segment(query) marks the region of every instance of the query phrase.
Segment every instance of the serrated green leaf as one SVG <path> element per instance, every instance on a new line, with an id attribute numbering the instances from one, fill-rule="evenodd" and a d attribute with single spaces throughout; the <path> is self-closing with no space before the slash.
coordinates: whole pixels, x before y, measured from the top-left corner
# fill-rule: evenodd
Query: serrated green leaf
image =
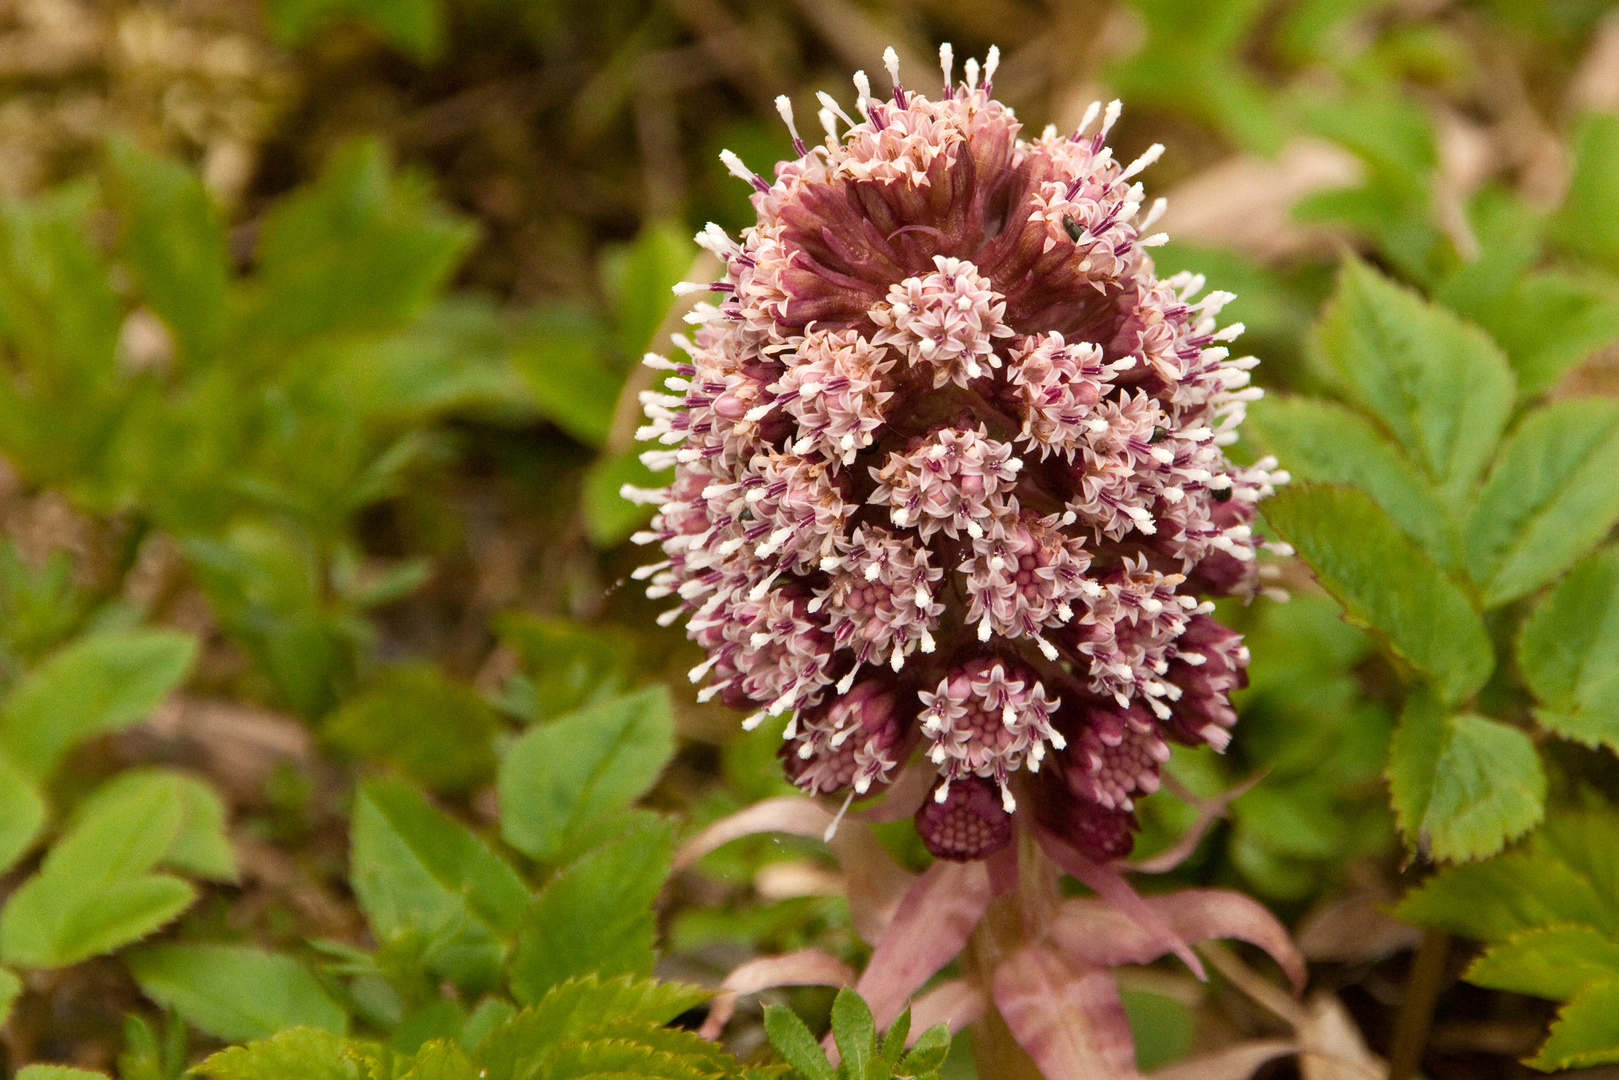
<path id="1" fill-rule="evenodd" d="M 602 1040 L 562 1046 L 547 1063 L 544 1080 L 577 1080 L 613 1076 L 634 1077 L 638 1080 L 712 1080 L 712 1073 L 678 1055 L 650 1048 L 637 1043 L 614 1040 Z"/>
<path id="2" fill-rule="evenodd" d="M 526 914 L 510 976 L 513 995 L 521 1002 L 538 1002 L 554 985 L 594 972 L 606 977 L 624 974 L 647 976 L 652 970 L 656 923 L 651 907 L 667 877 L 672 853 L 672 827 L 663 823 L 645 823 L 603 847 L 591 851 L 555 875 L 536 898 Z"/>
<path id="3" fill-rule="evenodd" d="M 203 781 L 170 770 L 154 769 L 136 769 L 127 771 L 107 782 L 79 807 L 75 814 L 81 819 L 108 812 L 107 808 L 149 789 L 162 789 L 164 798 L 177 798 L 183 809 L 182 822 L 173 842 L 157 864 L 207 879 L 229 882 L 237 881 L 235 860 L 225 828 L 225 807 L 217 793 Z"/>
<path id="4" fill-rule="evenodd" d="M 148 873 L 169 852 L 185 821 L 185 803 L 175 785 L 145 784 L 128 787 L 117 797 L 98 801 L 93 813 L 86 814 L 48 854 L 39 872 L 20 886 L 0 913 L 0 955 L 6 962 L 31 967 L 59 967 L 126 945 L 145 936 L 172 920 L 196 898 L 190 885 L 173 877 Z"/>
<path id="5" fill-rule="evenodd" d="M 532 728 L 513 744 L 501 766 L 498 780 L 503 836 L 512 846 L 542 862 L 553 862 L 566 855 L 575 837 L 587 825 L 624 808 L 651 788 L 673 752 L 673 719 L 666 689 L 653 687 Z"/>
<path id="6" fill-rule="evenodd" d="M 1546 851 L 1514 852 L 1483 862 L 1448 867 L 1405 896 L 1394 912 L 1399 918 L 1420 925 L 1437 927 L 1485 942 L 1505 942 L 1515 933 L 1542 926 L 1561 923 L 1590 924 L 1611 933 L 1619 933 L 1619 908 L 1597 891 L 1591 879 Z"/>
<path id="7" fill-rule="evenodd" d="M 1346 262 L 1337 292 L 1324 313 L 1315 338 L 1319 353 L 1351 398 L 1382 422 L 1454 511 L 1464 507 L 1506 424 L 1515 396 L 1514 374 L 1501 350 L 1486 334 L 1355 260 Z"/>
<path id="8" fill-rule="evenodd" d="M 0 743 L 24 774 L 39 783 L 48 777 L 64 753 L 87 737 L 125 727 L 145 717 L 190 671 L 198 645 L 192 636 L 171 631 L 141 630 L 110 632 L 83 638 L 59 649 L 22 677 L 0 707 Z"/>
<path id="9" fill-rule="evenodd" d="M 44 825 L 47 814 L 47 806 L 38 788 L 13 765 L 4 753 L 0 751 L 0 874 L 9 871 L 23 854 L 29 850 Z"/>
<path id="10" fill-rule="evenodd" d="M 317 184 L 280 201 L 265 218 L 258 251 L 258 269 L 239 336 L 243 342 L 279 363 L 287 343 L 300 343 L 321 334 L 394 329 L 422 312 L 453 269 L 475 234 L 470 225 L 436 208 L 421 178 L 409 172 L 390 176 L 386 155 L 376 141 L 359 141 L 334 152 Z M 385 3 L 381 7 L 409 7 Z"/>
<path id="11" fill-rule="evenodd" d="M 424 1046 L 419 1050 L 407 1069 L 399 1074 L 398 1080 L 478 1080 L 489 1075 L 474 1064 L 458 1046 L 444 1041 L 435 1041 Z"/>
<path id="12" fill-rule="evenodd" d="M 1568 250 L 1619 270 L 1619 194 L 1619 130 L 1619 115 L 1607 112 L 1593 112 L 1582 117 L 1576 125 L 1573 141 L 1574 166 L 1564 203 L 1552 220 L 1552 232 L 1557 241 Z"/>
<path id="13" fill-rule="evenodd" d="M 1619 751 L 1619 550 L 1606 547 L 1580 562 L 1536 608 L 1519 632 L 1517 660 L 1529 686 L 1543 706 L 1534 713 L 1542 725 L 1560 735 L 1594 746 L 1606 745 Z"/>
<path id="14" fill-rule="evenodd" d="M 791 1066 L 807 1080 L 833 1080 L 836 1072 L 818 1042 L 801 1019 L 790 1009 L 781 1006 L 767 1005 L 764 1010 L 764 1020 L 767 1036 L 774 1047 Z"/>
<path id="15" fill-rule="evenodd" d="M 14 1004 L 24 988 L 20 977 L 7 969 L 0 968 L 0 1027 L 4 1027 L 9 1017 Z"/>
<path id="16" fill-rule="evenodd" d="M 1549 390 L 1565 372 L 1619 335 L 1619 281 L 1611 274 L 1589 269 L 1573 270 L 1558 267 L 1526 275 L 1505 294 L 1469 314 L 1503 346 L 1517 371 L 1520 397 Z"/>
<path id="17" fill-rule="evenodd" d="M 1398 822 L 1408 842 L 1438 860 L 1462 861 L 1489 856 L 1539 822 L 1543 816 L 1547 781 L 1532 741 L 1521 730 L 1472 714 L 1445 715 L 1437 703 L 1415 694 L 1392 740 L 1388 778 Z"/>
<path id="18" fill-rule="evenodd" d="M 1597 544 L 1619 519 L 1619 471 L 1611 466 L 1619 452 L 1619 403 L 1599 398 L 1556 402 L 1530 413 L 1507 441 L 1464 527 L 1465 547 L 1470 574 L 1483 587 L 1486 606 L 1495 606 L 1521 597 L 1549 581 Z"/>
<path id="19" fill-rule="evenodd" d="M 293 1028 L 279 1033 L 269 1039 L 220 1051 L 189 1070 L 189 1074 L 223 1080 L 362 1080 L 362 1055 L 353 1043 L 329 1031 L 311 1028 Z"/>
<path id="20" fill-rule="evenodd" d="M 385 670 L 368 690 L 348 700 L 328 721 L 323 732 L 327 740 L 356 756 L 386 762 L 417 782 L 436 790 L 463 791 L 492 780 L 498 763 L 492 744 L 502 725 L 493 710 L 470 686 L 452 681 L 430 664 L 411 664 Z"/>
<path id="21" fill-rule="evenodd" d="M 471 832 L 426 802 L 419 793 L 397 780 L 373 779 L 362 784 L 354 805 L 351 880 L 358 901 L 379 941 L 390 941 L 415 933 L 441 943 L 440 973 L 464 985 L 482 989 L 491 984 L 505 950 L 500 938 L 514 936 L 530 898 L 518 874 Z"/>
<path id="22" fill-rule="evenodd" d="M 121 135 L 108 141 L 109 197 L 122 217 L 121 251 L 147 304 L 173 334 L 182 362 L 196 363 L 211 358 L 221 344 L 226 330 L 229 256 L 223 222 L 198 175 L 190 168 L 145 150 Z"/>
<path id="23" fill-rule="evenodd" d="M 1353 484 L 1365 491 L 1416 544 L 1445 569 L 1456 569 L 1459 563 L 1457 534 L 1432 486 L 1368 420 L 1344 407 L 1327 401 L 1271 395 L 1251 407 L 1243 431 L 1284 462 L 1295 480 Z"/>
<path id="24" fill-rule="evenodd" d="M 1505 942 L 1494 946 L 1470 965 L 1464 977 L 1476 985 L 1565 1002 L 1590 982 L 1619 979 L 1619 942 L 1592 927 L 1573 923 L 1532 928 L 1518 933 Z"/>
<path id="25" fill-rule="evenodd" d="M 951 1049 L 952 1038 L 946 1025 L 939 1023 L 925 1030 L 918 1038 L 914 1045 L 897 1066 L 896 1073 L 902 1076 L 920 1076 L 936 1072 L 943 1064 Z"/>
<path id="26" fill-rule="evenodd" d="M 282 46 L 295 46 L 303 43 L 333 22 L 346 19 L 359 23 L 396 48 L 418 60 L 426 60 L 436 56 L 442 46 L 443 16 L 441 0 L 266 0 L 265 8 L 272 34 Z"/>
<path id="27" fill-rule="evenodd" d="M 152 945 L 132 952 L 125 958 L 141 990 L 156 1002 L 173 1009 L 192 1026 L 223 1041 L 243 1041 L 265 1038 L 290 1027 L 312 1027 L 344 1034 L 348 1019 L 308 970 L 291 957 L 246 946 L 206 944 Z"/>
<path id="28" fill-rule="evenodd" d="M 1544 1070 L 1577 1068 L 1619 1061 L 1619 980 L 1590 984 L 1559 1011 L 1557 1020 L 1551 1025 L 1549 1037 L 1529 1064 Z"/>
<path id="29" fill-rule="evenodd" d="M 106 1073 L 94 1072 L 60 1065 L 31 1065 L 23 1068 L 17 1072 L 15 1080 L 108 1080 Z"/>
<path id="30" fill-rule="evenodd" d="M 1312 567 L 1323 587 L 1342 604 L 1351 622 L 1377 630 L 1396 653 L 1432 678 L 1443 700 L 1461 702 L 1484 684 L 1494 666 L 1493 652 L 1483 626 L 1464 593 L 1413 543 L 1365 493 L 1350 487 L 1306 483 L 1291 486 L 1264 503 L 1265 516 Z"/>
<path id="31" fill-rule="evenodd" d="M 536 1005 L 502 1021 L 476 1045 L 476 1059 L 495 1075 L 518 1077 L 534 1075 L 547 1055 L 564 1042 L 577 1040 L 591 1034 L 604 1035 L 661 1026 L 713 996 L 711 992 L 700 988 L 626 976 L 603 981 L 593 974 L 553 986 Z"/>
<path id="32" fill-rule="evenodd" d="M 839 990 L 834 1000 L 831 1017 L 832 1034 L 848 1075 L 856 1080 L 867 1076 L 872 1062 L 877 1056 L 875 1024 L 871 1011 L 861 996 L 851 988 L 846 987 Z"/>

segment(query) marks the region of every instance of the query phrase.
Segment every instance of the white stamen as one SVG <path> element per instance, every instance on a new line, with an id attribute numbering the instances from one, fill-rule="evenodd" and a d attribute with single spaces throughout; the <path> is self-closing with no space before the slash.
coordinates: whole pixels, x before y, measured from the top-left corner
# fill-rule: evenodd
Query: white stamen
<path id="1" fill-rule="evenodd" d="M 842 109 L 835 100 L 827 93 L 823 91 L 817 91 L 817 99 L 824 108 L 832 112 L 848 126 L 852 128 L 857 125 Z"/>
<path id="2" fill-rule="evenodd" d="M 953 49 L 951 44 L 947 42 L 942 44 L 939 49 L 940 64 L 943 75 L 943 82 L 946 94 L 950 93 L 953 83 Z"/>
<path id="3" fill-rule="evenodd" d="M 851 790 L 837 813 L 823 835 L 823 841 L 829 843 L 833 840 L 839 826 L 851 804 L 856 792 Z"/>
<path id="4" fill-rule="evenodd" d="M 900 86 L 898 57 L 895 49 L 890 45 L 883 53 L 883 61 L 892 83 L 895 87 Z"/>

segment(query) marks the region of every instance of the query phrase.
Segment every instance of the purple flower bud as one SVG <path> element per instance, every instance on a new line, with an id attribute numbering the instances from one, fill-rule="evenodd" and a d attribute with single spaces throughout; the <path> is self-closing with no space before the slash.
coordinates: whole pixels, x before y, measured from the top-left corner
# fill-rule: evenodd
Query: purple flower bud
<path id="1" fill-rule="evenodd" d="M 1270 462 L 1238 469 L 1223 454 L 1256 391 L 1247 386 L 1252 357 L 1231 358 L 1217 316 L 1229 298 L 1190 273 L 1159 280 L 1148 252 L 1164 238 L 1146 232 L 1159 213 L 1135 178 L 1160 151 L 1122 165 L 1104 144 L 1118 108 L 1093 109 L 1078 132 L 1022 139 L 1018 119 L 971 76 L 935 100 L 908 91 L 880 101 L 863 92 L 852 116 L 824 94 L 829 137 L 762 180 L 730 154 L 726 165 L 750 184 L 758 221 L 735 240 L 713 225 L 697 241 L 726 263 L 721 304 L 698 306 L 684 362 L 648 361 L 673 371 L 664 390 L 645 393 L 647 464 L 676 471 L 667 490 L 649 494 L 660 510 L 639 540 L 661 544 L 665 561 L 640 571 L 708 656 L 691 674 L 708 697 L 751 709 L 749 727 L 769 714 L 791 713 L 783 759 L 792 780 L 811 793 L 867 792 L 885 783 L 915 750 L 940 777 L 916 824 L 936 856 L 975 859 L 1008 841 L 1019 799 L 1092 858 L 1128 851 L 1134 799 L 1154 790 L 1169 741 L 1225 746 L 1234 717 L 1228 698 L 1248 660 L 1238 637 L 1212 621 L 1202 596 L 1255 593 L 1255 503 L 1283 479 Z"/>

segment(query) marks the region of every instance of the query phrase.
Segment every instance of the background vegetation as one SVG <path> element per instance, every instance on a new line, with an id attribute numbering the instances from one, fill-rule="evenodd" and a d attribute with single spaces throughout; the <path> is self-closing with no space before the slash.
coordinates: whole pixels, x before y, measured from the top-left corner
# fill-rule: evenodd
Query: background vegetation
<path id="1" fill-rule="evenodd" d="M 1195 268 L 1229 291 L 1272 398 L 1253 412 L 1248 453 L 1272 450 L 1299 481 L 1270 511 L 1304 558 L 1280 572 L 1292 599 L 1222 613 L 1246 632 L 1255 659 L 1232 752 L 1178 756 L 1170 771 L 1198 798 L 1259 776 L 1172 880 L 1243 888 L 1285 917 L 1312 963 L 1312 996 L 1299 1006 L 1268 999 L 1239 955 L 1220 953 L 1209 985 L 1171 964 L 1121 973 L 1144 1069 L 1256 1035 L 1284 1034 L 1311 1052 L 1264 1075 L 1506 1077 L 1619 1060 L 1619 557 L 1605 544 L 1619 505 L 1619 15 L 1602 0 L 219 0 L 12 0 L 0 8 L 0 1011 L 5 1070 L 43 1061 L 164 1080 L 205 1058 L 216 1077 L 735 1075 L 775 1064 L 759 1005 L 746 998 L 721 1051 L 698 1042 L 703 986 L 748 957 L 813 945 L 857 964 L 865 957 L 824 845 L 791 839 L 739 841 L 671 875 L 676 840 L 746 803 L 783 792 L 771 731 L 741 738 L 734 713 L 696 703 L 683 675 L 697 657 L 629 580 L 640 513 L 616 492 L 638 479 L 634 360 L 679 324 L 670 285 L 693 272 L 695 229 L 751 221 L 745 190 L 716 161 L 725 146 L 760 170 L 790 149 L 770 100 L 846 89 L 892 43 L 919 79 L 941 39 L 962 55 L 1004 50 L 997 91 L 1031 127 L 1073 125 L 1092 99 L 1123 96 L 1117 157 L 1168 145 L 1146 182 L 1171 198 L 1160 268 Z M 943 1053 L 902 1062 L 845 998 L 839 1024 L 871 1061 L 925 1075 Z M 1146 802 L 1144 852 L 1168 846 L 1198 811 L 1162 794 Z M 831 991 L 776 996 L 824 1031 Z M 804 1076 L 819 1070 L 780 1014 L 771 1031 Z M 905 824 L 882 836 L 904 864 L 926 861 Z M 970 1076 L 961 1038 L 944 1071 Z"/>

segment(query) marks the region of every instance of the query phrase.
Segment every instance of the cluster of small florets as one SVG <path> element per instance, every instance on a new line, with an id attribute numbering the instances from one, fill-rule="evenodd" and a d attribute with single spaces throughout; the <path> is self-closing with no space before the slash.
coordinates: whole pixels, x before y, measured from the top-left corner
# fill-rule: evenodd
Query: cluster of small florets
<path id="1" fill-rule="evenodd" d="M 1228 296 L 1185 274 L 1159 281 L 1147 251 L 1165 238 L 1146 234 L 1163 203 L 1146 210 L 1135 175 L 1157 158 L 1159 146 L 1125 167 L 1104 143 L 1119 106 L 1092 107 L 1075 133 L 1022 140 L 1013 114 L 990 97 L 996 52 L 954 84 L 948 45 L 939 100 L 905 91 L 889 51 L 892 98 L 879 101 L 859 74 L 858 122 L 822 93 L 825 142 L 811 149 L 799 138 L 786 98 L 777 100 L 799 153 L 768 182 L 725 153 L 730 169 L 753 186 L 758 222 L 735 241 L 713 225 L 697 239 L 726 263 L 718 304 L 699 304 L 681 361 L 647 358 L 670 373 L 665 391 L 645 394 L 649 466 L 676 470 L 666 490 L 626 492 L 659 506 L 642 542 L 661 544 L 666 560 L 641 571 L 709 657 L 691 676 L 709 683 L 700 695 L 752 710 L 745 727 L 788 713 L 783 757 L 790 777 L 809 793 L 869 795 L 910 762 L 938 773 L 916 825 L 937 856 L 978 859 L 1009 842 L 1020 803 L 1087 853 L 1106 858 L 1129 849 L 1134 798 L 1154 790 L 1170 743 L 1226 745 L 1248 656 L 1238 636 L 1212 620 L 1209 596 L 1250 594 L 1257 589 L 1255 503 L 1286 477 L 1269 462 L 1238 469 L 1223 456 L 1250 400 L 1252 358 L 1227 355 L 1240 326 L 1216 327 Z"/>

